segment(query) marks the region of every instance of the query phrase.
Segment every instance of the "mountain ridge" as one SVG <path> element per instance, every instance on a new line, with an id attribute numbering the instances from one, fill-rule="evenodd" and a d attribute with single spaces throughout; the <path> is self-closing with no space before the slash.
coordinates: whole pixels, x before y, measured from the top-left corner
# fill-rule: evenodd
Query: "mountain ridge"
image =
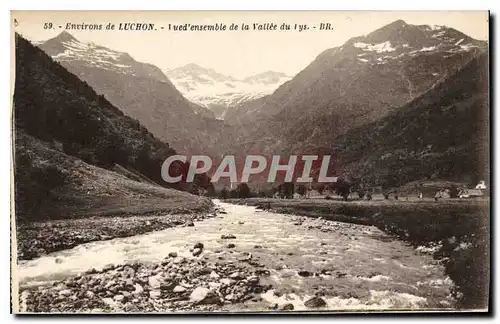
<path id="1" fill-rule="evenodd" d="M 228 111 L 245 102 L 259 98 L 273 92 L 279 86 L 292 78 L 281 72 L 267 71 L 243 78 L 239 79 L 234 77 L 222 74 L 210 68 L 206 68 L 194 63 L 189 64 L 166 71 L 166 75 L 171 79 L 174 85 L 190 100 L 213 111 L 218 118 L 223 119 Z"/>
<path id="2" fill-rule="evenodd" d="M 364 36 L 353 37 L 340 46 L 323 51 L 305 68 L 292 79 L 281 86 L 272 94 L 253 101 L 245 103 L 229 113 L 226 120 L 242 129 L 238 142 L 243 146 L 250 144 L 253 151 L 276 152 L 296 154 L 319 147 L 323 150 L 329 151 L 329 138 L 343 134 L 350 129 L 381 118 L 424 93 L 440 82 L 456 72 L 475 56 L 486 51 L 487 43 L 473 39 L 451 28 L 409 25 L 400 20 L 385 26 Z"/>
<path id="3" fill-rule="evenodd" d="M 188 183 L 169 184 L 163 181 L 160 170 L 164 160 L 177 152 L 166 143 L 157 138 L 137 121 L 125 114 L 87 84 L 28 41 L 16 34 L 15 38 L 16 44 L 16 75 L 13 101 L 14 159 L 16 220 L 23 221 L 57 218 L 86 217 L 109 212 L 127 214 L 154 210 L 154 205 L 147 206 L 147 201 L 154 201 L 159 209 L 168 210 L 169 203 L 174 202 L 197 205 L 209 203 L 201 198 L 164 187 L 186 191 L 194 188 Z M 186 164 L 178 163 L 172 168 L 180 172 L 185 172 Z"/>
<path id="4" fill-rule="evenodd" d="M 192 154 L 197 153 L 206 153 L 217 154 L 223 134 L 228 127 L 215 119 L 212 112 L 186 99 L 175 87 L 161 69 L 154 65 L 136 61 L 127 53 L 116 51 L 103 46 L 79 41 L 73 36 L 65 32 L 37 46 L 44 51 L 63 66 L 93 87 L 98 93 L 103 95 L 114 105 L 121 108 L 125 114 L 139 121 L 158 138 L 168 141 L 179 152 Z"/>

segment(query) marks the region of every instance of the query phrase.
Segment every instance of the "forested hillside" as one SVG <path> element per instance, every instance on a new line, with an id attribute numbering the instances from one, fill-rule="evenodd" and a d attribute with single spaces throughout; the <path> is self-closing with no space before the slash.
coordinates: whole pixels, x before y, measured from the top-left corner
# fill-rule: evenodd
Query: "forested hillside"
<path id="1" fill-rule="evenodd" d="M 119 166 L 139 175 L 147 182 L 167 186 L 161 177 L 161 166 L 166 157 L 176 153 L 168 144 L 157 139 L 143 126 L 137 121 L 125 115 L 101 95 L 97 95 L 91 87 L 57 63 L 45 53 L 20 36 L 16 34 L 16 74 L 14 98 L 15 161 L 16 198 L 19 216 L 24 217 L 23 213 L 30 213 L 29 217 L 34 217 L 41 210 L 39 204 L 44 204 L 42 191 L 48 193 L 56 188 L 72 182 L 74 169 L 65 167 L 64 156 L 71 156 L 84 161 L 82 165 L 89 164 L 101 168 L 115 170 Z M 173 185 L 175 189 L 192 190 L 191 186 L 182 183 Z M 185 172 L 187 166 L 180 163 L 176 166 L 178 172 Z M 43 147 L 46 147 L 47 155 L 43 157 Z M 120 188 L 116 187 L 116 195 L 120 196 Z M 92 191 L 81 194 L 93 195 Z M 33 141 L 38 141 L 33 150 Z M 108 193 L 113 196 L 112 190 Z"/>
<path id="2" fill-rule="evenodd" d="M 365 183 L 387 187 L 396 187 L 415 180 L 426 179 L 450 179 L 474 184 L 489 177 L 489 131 L 488 56 L 484 54 L 473 59 L 462 69 L 426 93 L 398 109 L 393 113 L 377 121 L 355 129 L 333 140 L 334 153 L 347 174 Z"/>

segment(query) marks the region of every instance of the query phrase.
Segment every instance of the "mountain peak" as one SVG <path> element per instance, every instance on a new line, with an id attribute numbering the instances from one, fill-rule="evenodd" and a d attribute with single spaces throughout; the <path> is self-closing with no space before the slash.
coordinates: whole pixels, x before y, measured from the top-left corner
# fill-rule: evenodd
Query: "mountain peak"
<path id="1" fill-rule="evenodd" d="M 392 28 L 403 28 L 409 25 L 404 21 L 405 20 L 399 19 L 385 26 L 385 27 Z"/>
<path id="2" fill-rule="evenodd" d="M 276 84 L 280 84 L 284 82 L 280 80 L 288 80 L 292 78 L 288 76 L 285 73 L 268 70 L 269 71 L 262 72 L 246 78 L 242 80 L 243 82 L 250 83 L 255 83 Z"/>
<path id="3" fill-rule="evenodd" d="M 224 75 L 210 68 L 206 68 L 199 65 L 195 63 L 188 63 L 186 65 L 165 71 L 170 78 L 178 79 L 179 78 L 201 78 L 202 80 L 209 81 L 209 79 L 219 82 L 231 82 L 237 80 L 230 76 Z"/>
<path id="4" fill-rule="evenodd" d="M 55 37 L 49 40 L 50 41 L 57 41 L 62 43 L 65 42 L 69 42 L 73 41 L 78 42 L 78 40 L 72 35 L 68 32 L 67 31 L 63 31 Z"/>
<path id="5" fill-rule="evenodd" d="M 434 49 L 438 47 L 457 48 L 454 50 L 467 50 L 467 48 L 463 49 L 459 48 L 459 45 L 465 46 L 469 44 L 473 46 L 482 46 L 481 42 L 475 40 L 463 33 L 455 29 L 446 26 L 434 25 L 416 25 L 408 24 L 403 20 L 397 20 L 364 36 L 360 36 L 351 39 L 346 43 L 358 48 L 362 47 L 366 51 L 373 47 L 376 51 L 380 46 L 385 48 L 378 53 L 389 51 L 394 52 L 394 54 L 400 54 L 401 48 L 404 48 L 404 52 L 410 52 L 416 49 Z"/>
<path id="6" fill-rule="evenodd" d="M 65 30 L 56 36 L 42 43 L 40 47 L 48 54 L 52 56 L 59 54 L 64 52 L 67 48 L 65 44 L 72 43 L 79 43 L 79 41 L 72 35 Z"/>
<path id="7" fill-rule="evenodd" d="M 199 65 L 195 63 L 189 63 L 179 68 L 190 69 L 206 69 L 204 68 Z"/>

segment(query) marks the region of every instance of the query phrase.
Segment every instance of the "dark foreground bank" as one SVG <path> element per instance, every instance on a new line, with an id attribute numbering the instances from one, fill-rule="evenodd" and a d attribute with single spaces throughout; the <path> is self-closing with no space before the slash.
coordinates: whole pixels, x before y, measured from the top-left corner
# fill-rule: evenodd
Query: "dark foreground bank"
<path id="1" fill-rule="evenodd" d="M 270 209 L 275 212 L 313 217 L 319 217 L 329 220 L 375 226 L 382 230 L 416 246 L 426 246 L 435 245 L 439 246 L 433 256 L 446 264 L 446 273 L 454 282 L 457 287 L 455 293 L 459 307 L 474 309 L 487 307 L 489 290 L 489 266 L 490 262 L 489 247 L 489 201 L 458 200 L 426 201 L 358 201 L 346 202 L 334 200 L 320 200 L 312 199 L 294 200 L 252 198 L 248 199 L 229 199 L 225 202 L 256 206 L 263 209 Z"/>
<path id="2" fill-rule="evenodd" d="M 262 299 L 258 295 L 272 287 L 262 284 L 258 273 L 249 269 L 235 264 L 220 262 L 214 263 L 201 259 L 189 260 L 172 253 L 160 263 L 131 263 L 123 265 L 110 265 L 101 271 L 91 270 L 81 275 L 73 277 L 50 286 L 42 286 L 22 291 L 20 295 L 21 312 L 71 312 L 84 313 L 135 312 L 208 311 L 220 310 L 224 305 L 239 304 L 251 300 L 256 303 Z"/>

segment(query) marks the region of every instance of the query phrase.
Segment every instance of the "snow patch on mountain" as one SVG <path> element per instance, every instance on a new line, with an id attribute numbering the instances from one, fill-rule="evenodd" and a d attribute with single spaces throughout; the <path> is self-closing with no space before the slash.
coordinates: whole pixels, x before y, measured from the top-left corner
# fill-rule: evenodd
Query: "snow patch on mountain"
<path id="1" fill-rule="evenodd" d="M 382 43 L 376 44 L 369 44 L 361 42 L 357 42 L 353 44 L 354 47 L 361 48 L 365 51 L 374 51 L 378 53 L 389 52 L 395 51 L 396 49 L 395 48 L 391 46 L 391 42 L 387 41 Z"/>
<path id="2" fill-rule="evenodd" d="M 425 52 L 432 51 L 436 49 L 436 46 L 431 46 L 429 47 L 422 47 L 424 48 L 420 49 L 420 52 Z"/>
<path id="3" fill-rule="evenodd" d="M 228 109 L 236 106 L 244 102 L 260 98 L 273 92 L 282 84 L 292 78 L 282 73 L 270 71 L 264 72 L 241 80 L 221 74 L 212 69 L 205 68 L 192 63 L 185 66 L 166 71 L 165 73 L 180 92 L 187 98 L 193 102 L 208 108 L 212 110 L 218 118 L 223 119 Z"/>
<path id="4" fill-rule="evenodd" d="M 55 37 L 37 45 L 55 60 L 63 64 L 66 62 L 73 64 L 76 62 L 80 65 L 110 71 L 117 73 L 141 77 L 152 78 L 164 83 L 168 83 L 166 76 L 156 67 L 150 64 L 135 61 L 128 53 L 116 51 L 96 44 L 91 42 L 85 42 L 78 40 L 67 32 L 63 32 Z"/>

